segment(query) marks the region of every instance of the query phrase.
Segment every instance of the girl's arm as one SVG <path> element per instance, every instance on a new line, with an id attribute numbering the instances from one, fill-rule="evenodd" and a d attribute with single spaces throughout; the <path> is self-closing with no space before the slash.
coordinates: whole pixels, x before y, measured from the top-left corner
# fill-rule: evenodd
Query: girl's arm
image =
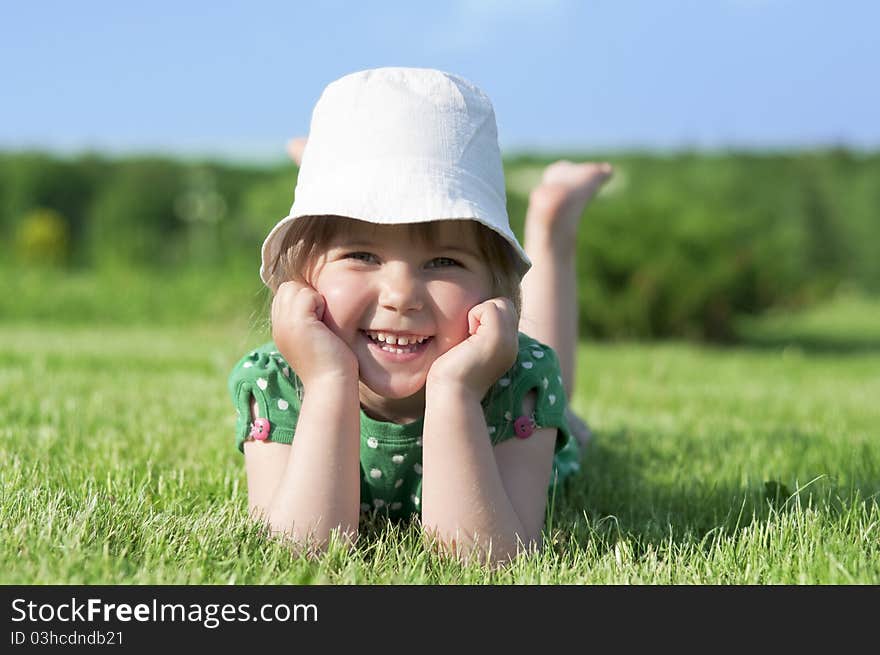
<path id="1" fill-rule="evenodd" d="M 492 448 L 480 399 L 455 384 L 430 387 L 427 392 L 423 449 L 422 520 L 424 528 L 438 538 L 443 545 L 465 559 L 475 552 L 495 563 L 504 563 L 523 550 L 540 548 L 556 432 L 553 428 L 539 429 L 526 440 L 512 439 Z M 530 395 L 524 404 L 523 413 L 530 415 L 534 406 L 534 396 Z"/>
<path id="2" fill-rule="evenodd" d="M 422 520 L 424 529 L 465 559 L 475 550 L 497 562 L 506 561 L 522 549 L 539 546 L 556 433 L 554 429 L 537 430 L 528 440 L 492 447 L 481 402 L 488 388 L 516 361 L 518 337 L 516 315 L 509 299 L 495 298 L 474 307 L 468 315 L 470 337 L 435 360 L 428 375 L 423 443 Z M 528 396 L 523 408 L 509 408 L 530 416 L 534 407 L 534 396 Z"/>
<path id="3" fill-rule="evenodd" d="M 328 379 L 305 389 L 294 439 L 291 445 L 254 441 L 247 441 L 244 446 L 248 483 L 249 505 L 252 514 L 264 519 L 273 533 L 289 537 L 298 545 L 310 543 L 320 548 L 326 545 L 332 531 L 337 530 L 349 541 L 356 539 L 359 513 L 360 478 L 359 449 L 359 408 L 356 382 Z"/>
<path id="4" fill-rule="evenodd" d="M 351 541 L 356 537 L 359 513 L 360 476 L 359 452 L 360 437 L 357 360 L 352 352 L 322 321 L 326 303 L 312 287 L 294 282 L 284 282 L 277 291 L 272 306 L 273 339 L 280 352 L 298 375 L 303 385 L 303 395 L 294 438 L 290 446 L 251 442 L 244 444 L 251 510 L 261 515 L 273 532 L 290 537 L 299 545 L 311 542 L 320 547 L 325 545 L 332 531 L 338 530 Z"/>

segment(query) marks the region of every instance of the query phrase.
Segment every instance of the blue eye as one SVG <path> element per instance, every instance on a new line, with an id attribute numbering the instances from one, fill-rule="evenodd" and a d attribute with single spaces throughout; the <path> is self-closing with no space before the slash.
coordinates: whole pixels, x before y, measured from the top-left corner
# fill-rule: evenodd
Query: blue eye
<path id="1" fill-rule="evenodd" d="M 372 254 L 367 252 L 360 251 L 358 252 L 352 252 L 345 255 L 345 258 L 355 259 L 356 260 L 371 263 L 376 261 L 376 256 Z"/>
<path id="2" fill-rule="evenodd" d="M 457 260 L 447 257 L 439 257 L 432 259 L 428 266 L 445 267 L 452 267 L 461 265 Z"/>

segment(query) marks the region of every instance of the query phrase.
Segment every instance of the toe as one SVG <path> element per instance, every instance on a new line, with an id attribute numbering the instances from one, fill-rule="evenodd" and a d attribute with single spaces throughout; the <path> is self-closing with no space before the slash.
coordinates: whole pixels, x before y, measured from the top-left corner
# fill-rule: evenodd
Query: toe
<path id="1" fill-rule="evenodd" d="M 286 149 L 289 157 L 298 165 L 300 165 L 302 161 L 302 156 L 306 145 L 307 139 L 306 137 L 297 137 L 289 140 L 286 145 Z"/>

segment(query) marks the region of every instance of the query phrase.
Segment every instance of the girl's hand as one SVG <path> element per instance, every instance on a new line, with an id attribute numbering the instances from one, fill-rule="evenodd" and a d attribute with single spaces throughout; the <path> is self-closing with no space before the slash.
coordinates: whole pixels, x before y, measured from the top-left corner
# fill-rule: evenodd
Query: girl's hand
<path id="1" fill-rule="evenodd" d="M 518 346 L 518 322 L 512 302 L 508 299 L 499 297 L 488 300 L 472 308 L 468 314 L 469 337 L 434 361 L 428 375 L 428 386 L 436 386 L 452 383 L 462 385 L 480 401 L 489 388 L 516 362 Z"/>
<path id="2" fill-rule="evenodd" d="M 273 300 L 271 315 L 273 340 L 281 353 L 302 381 L 305 387 L 314 380 L 323 378 L 358 377 L 358 363 L 353 351 L 322 321 L 327 302 L 314 288 L 302 283 L 289 281 L 280 285 Z"/>

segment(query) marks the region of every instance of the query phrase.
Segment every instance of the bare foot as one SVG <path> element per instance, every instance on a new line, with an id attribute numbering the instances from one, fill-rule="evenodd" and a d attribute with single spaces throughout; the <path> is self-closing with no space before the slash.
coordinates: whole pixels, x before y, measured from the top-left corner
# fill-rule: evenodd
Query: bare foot
<path id="1" fill-rule="evenodd" d="M 286 145 L 286 149 L 289 156 L 299 167 L 301 165 L 303 152 L 306 146 L 307 138 L 305 137 L 296 137 L 289 140 Z"/>
<path id="2" fill-rule="evenodd" d="M 525 227 L 526 239 L 550 237 L 560 243 L 573 243 L 581 216 L 586 206 L 613 173 L 613 167 L 607 163 L 575 163 L 565 160 L 560 160 L 548 166 L 543 173 L 541 184 L 532 191 L 530 195 Z"/>

